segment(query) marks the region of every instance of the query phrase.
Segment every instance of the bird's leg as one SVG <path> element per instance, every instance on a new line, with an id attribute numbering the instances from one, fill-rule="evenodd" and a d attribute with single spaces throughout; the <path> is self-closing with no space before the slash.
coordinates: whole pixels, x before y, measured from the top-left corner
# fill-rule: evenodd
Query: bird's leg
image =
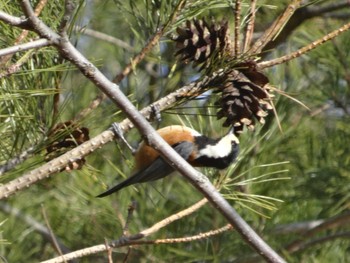
<path id="1" fill-rule="evenodd" d="M 133 155 L 135 154 L 137 150 L 130 145 L 127 141 L 124 136 L 124 133 L 122 129 L 121 128 L 119 123 L 114 122 L 112 125 L 111 129 L 114 133 L 116 138 L 120 140 L 129 148 Z"/>
<path id="2" fill-rule="evenodd" d="M 158 129 L 161 121 L 162 120 L 161 117 L 161 112 L 158 105 L 152 104 L 151 107 L 151 113 L 150 117 L 151 121 L 156 120 L 157 124 L 156 129 Z"/>

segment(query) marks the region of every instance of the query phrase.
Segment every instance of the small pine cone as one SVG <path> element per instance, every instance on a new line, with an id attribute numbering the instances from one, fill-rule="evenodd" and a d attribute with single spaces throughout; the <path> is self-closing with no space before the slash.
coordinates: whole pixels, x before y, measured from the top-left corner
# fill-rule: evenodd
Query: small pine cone
<path id="1" fill-rule="evenodd" d="M 77 127 L 71 120 L 66 122 L 57 124 L 53 129 L 49 132 L 48 137 L 53 140 L 47 147 L 46 150 L 47 152 L 45 160 L 48 161 L 57 157 L 79 145 L 90 139 L 89 138 L 89 132 L 88 128 L 84 127 Z M 84 158 L 76 160 L 68 165 L 64 170 L 69 171 L 75 169 L 81 169 L 86 162 Z"/>
<path id="2" fill-rule="evenodd" d="M 227 127 L 233 125 L 235 128 L 235 133 L 237 134 L 242 132 L 245 125 L 249 130 L 253 130 L 255 125 L 255 118 L 262 124 L 266 121 L 264 119 L 267 115 L 267 110 L 273 109 L 269 102 L 270 95 L 267 89 L 255 83 L 244 75 L 244 74 L 235 70 L 233 70 L 227 73 L 226 78 L 222 85 L 218 91 L 222 93 L 220 99 L 215 104 L 221 108 L 217 114 L 217 118 L 220 119 L 225 117 L 226 119 L 223 126 Z M 254 73 L 259 76 L 259 80 L 266 78 L 261 72 Z M 250 75 L 253 75 L 252 71 Z"/>
<path id="3" fill-rule="evenodd" d="M 210 63 L 209 59 L 222 57 L 226 50 L 229 50 L 228 23 L 227 21 L 222 21 L 219 26 L 213 23 L 209 24 L 204 19 L 200 20 L 186 21 L 186 26 L 182 28 L 181 27 L 177 28 L 177 36 L 171 39 L 176 42 L 176 47 L 178 50 L 175 54 L 176 56 L 180 56 L 183 61 L 187 63 L 193 61 L 195 66 L 201 65 L 200 70 L 208 68 Z"/>

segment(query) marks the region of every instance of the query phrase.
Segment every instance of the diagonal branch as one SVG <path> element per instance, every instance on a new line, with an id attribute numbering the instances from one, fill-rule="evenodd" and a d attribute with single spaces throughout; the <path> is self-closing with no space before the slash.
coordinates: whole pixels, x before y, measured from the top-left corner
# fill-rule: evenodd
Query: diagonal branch
<path id="1" fill-rule="evenodd" d="M 0 208 L 4 213 L 13 215 L 19 220 L 23 222 L 38 233 L 47 241 L 53 244 L 52 235 L 51 237 L 50 229 L 46 227 L 34 218 L 28 215 L 23 213 L 18 209 L 9 205 L 10 204 L 1 201 L 0 204 Z M 63 241 L 58 239 L 56 241 L 59 248 L 63 253 L 68 253 L 72 251 L 62 242 Z"/>
<path id="2" fill-rule="evenodd" d="M 250 50 L 249 49 L 250 54 L 259 54 L 264 48 L 267 44 L 277 36 L 284 26 L 289 20 L 295 11 L 300 7 L 302 0 L 293 0 L 291 4 L 289 4 L 283 14 L 279 16 L 267 30 L 265 30 L 263 35 L 258 39 Z"/>
<path id="3" fill-rule="evenodd" d="M 0 10 L 0 21 L 2 21 L 12 26 L 15 26 L 24 29 L 28 29 L 30 28 L 28 24 L 26 19 L 24 19 L 21 17 L 16 17 L 8 14 Z"/>
<path id="4" fill-rule="evenodd" d="M 29 50 L 43 47 L 48 46 L 52 44 L 49 40 L 45 38 L 40 38 L 42 39 L 34 40 L 34 41 L 18 45 L 6 48 L 0 50 L 0 57 L 5 56 L 11 54 L 13 54 L 17 52 Z"/>
<path id="5" fill-rule="evenodd" d="M 134 66 L 138 64 L 151 50 L 159 41 L 162 36 L 167 28 L 176 17 L 179 10 L 183 8 L 186 1 L 184 0 L 180 0 L 175 9 L 175 10 L 172 15 L 168 20 L 163 27 L 162 27 L 154 34 L 150 40 L 145 46 L 131 61 L 125 68 L 122 72 L 115 77 L 113 81 L 115 83 L 120 83 L 124 78 L 126 76 L 132 72 Z"/>
<path id="6" fill-rule="evenodd" d="M 247 24 L 245 37 L 244 42 L 243 54 L 244 52 L 245 54 L 248 50 L 251 44 L 253 37 L 255 22 L 256 10 L 256 6 L 257 0 L 251 0 L 249 16 L 248 24 Z"/>
<path id="7" fill-rule="evenodd" d="M 285 246 L 285 250 L 291 253 L 298 251 L 305 245 L 305 241 L 304 240 L 313 236 L 319 232 L 328 229 L 334 228 L 344 224 L 349 224 L 350 220 L 350 212 L 346 212 L 346 213 L 336 216 L 326 220 L 320 224 L 314 227 L 302 234 L 302 237 Z"/>
<path id="8" fill-rule="evenodd" d="M 299 57 L 308 52 L 312 50 L 330 40 L 333 39 L 346 31 L 350 29 L 350 23 L 345 24 L 345 25 L 321 38 L 298 50 L 289 54 L 273 60 L 269 61 L 260 62 L 257 67 L 261 70 L 262 69 L 276 65 L 281 64 L 292 59 Z"/>

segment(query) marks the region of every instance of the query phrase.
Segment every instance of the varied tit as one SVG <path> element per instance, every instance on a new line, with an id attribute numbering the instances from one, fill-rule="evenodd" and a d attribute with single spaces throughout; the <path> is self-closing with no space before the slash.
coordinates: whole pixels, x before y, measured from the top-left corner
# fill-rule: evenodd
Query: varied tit
<path id="1" fill-rule="evenodd" d="M 239 141 L 233 132 L 233 127 L 223 138 L 215 139 L 209 138 L 188 127 L 177 125 L 172 125 L 156 130 L 167 143 L 173 147 L 176 152 L 193 166 L 198 167 L 213 167 L 219 169 L 227 168 L 237 157 L 239 150 Z M 96 197 L 102 197 L 107 196 L 127 186 L 138 183 L 157 180 L 162 178 L 174 172 L 174 168 L 169 165 L 166 161 L 161 158 L 158 152 L 151 147 L 142 142 L 135 154 L 135 160 L 136 172 L 129 178 L 104 192 Z"/>

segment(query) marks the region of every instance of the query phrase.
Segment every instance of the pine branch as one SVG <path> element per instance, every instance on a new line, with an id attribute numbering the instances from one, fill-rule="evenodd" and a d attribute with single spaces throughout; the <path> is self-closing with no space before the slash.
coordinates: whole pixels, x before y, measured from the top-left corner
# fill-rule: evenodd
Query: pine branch
<path id="1" fill-rule="evenodd" d="M 236 58 L 240 53 L 240 32 L 241 14 L 241 0 L 236 0 L 235 5 L 235 9 L 234 13 L 235 19 L 234 38 L 234 54 Z"/>
<path id="2" fill-rule="evenodd" d="M 91 29 L 83 27 L 77 26 L 73 26 L 73 30 L 76 32 L 104 41 L 108 42 L 114 45 L 122 48 L 128 51 L 133 52 L 135 51 L 133 47 L 127 43 L 126 42 L 107 34 Z"/>
<path id="3" fill-rule="evenodd" d="M 264 31 L 263 35 L 258 39 L 250 50 L 249 49 L 250 54 L 259 54 L 264 48 L 267 44 L 277 36 L 296 10 L 300 7 L 302 0 L 293 0 L 291 4 L 289 4 L 283 14 L 278 17 L 268 29 Z"/>
<path id="4" fill-rule="evenodd" d="M 330 40 L 333 39 L 343 33 L 350 29 L 350 23 L 348 23 L 338 29 L 337 29 L 323 37 L 300 49 L 292 53 L 270 61 L 259 62 L 257 66 L 260 70 L 265 68 L 284 63 L 295 58 L 299 57 L 308 52 L 312 50 Z"/>
<path id="5" fill-rule="evenodd" d="M 279 33 L 273 40 L 266 44 L 262 51 L 264 57 L 265 52 L 271 50 L 278 45 L 286 40 L 291 33 L 299 26 L 306 21 L 315 17 L 324 15 L 328 16 L 332 16 L 331 12 L 337 11 L 341 9 L 348 8 L 350 4 L 348 0 L 343 0 L 341 1 L 337 1 L 337 3 L 331 3 L 323 6 L 317 7 L 319 6 L 306 5 L 297 9 L 288 21 L 288 23 L 283 27 Z M 346 14 L 347 20 L 348 20 L 350 14 Z"/>
<path id="6" fill-rule="evenodd" d="M 45 38 L 40 38 L 42 39 L 34 40 L 34 41 L 18 45 L 6 48 L 0 50 L 0 57 L 12 54 L 19 52 L 26 51 L 26 50 L 35 49 L 47 46 L 50 46 L 52 43 L 48 40 Z"/>
<path id="7" fill-rule="evenodd" d="M 160 28 L 152 37 L 149 41 L 144 47 L 131 61 L 120 74 L 117 75 L 113 80 L 114 83 L 120 83 L 120 81 L 124 79 L 127 75 L 131 73 L 134 67 L 142 61 L 143 59 L 159 41 L 168 27 L 175 19 L 179 11 L 183 8 L 186 1 L 184 0 L 180 0 L 172 15 L 165 24 L 165 25 Z"/>
<path id="8" fill-rule="evenodd" d="M 250 48 L 253 37 L 255 23 L 256 11 L 256 6 L 257 0 L 251 0 L 250 8 L 249 19 L 247 26 L 246 31 L 244 42 L 243 54 L 244 53 L 246 53 L 249 49 Z"/>

